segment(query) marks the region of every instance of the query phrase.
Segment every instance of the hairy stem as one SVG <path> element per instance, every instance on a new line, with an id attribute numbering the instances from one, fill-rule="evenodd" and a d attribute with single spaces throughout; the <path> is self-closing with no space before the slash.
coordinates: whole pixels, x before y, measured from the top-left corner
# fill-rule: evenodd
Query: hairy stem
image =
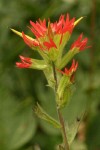
<path id="1" fill-rule="evenodd" d="M 64 121 L 62 114 L 60 110 L 61 109 L 57 107 L 57 111 L 59 120 L 61 125 L 61 130 L 63 139 L 64 145 L 65 150 L 69 150 L 69 146 L 66 134 L 65 126 Z M 55 93 L 57 93 L 58 84 L 56 71 L 55 66 L 55 65 L 52 61 L 53 72 L 55 83 Z"/>

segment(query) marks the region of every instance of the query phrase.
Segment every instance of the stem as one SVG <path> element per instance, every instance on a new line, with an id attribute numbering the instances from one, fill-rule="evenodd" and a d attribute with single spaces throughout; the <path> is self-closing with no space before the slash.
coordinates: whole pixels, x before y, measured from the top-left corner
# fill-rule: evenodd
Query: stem
<path id="1" fill-rule="evenodd" d="M 61 130 L 63 139 L 64 145 L 65 150 L 69 150 L 69 146 L 66 134 L 65 126 L 64 121 L 62 114 L 60 110 L 61 109 L 57 107 L 57 111 L 59 120 L 61 125 Z M 55 93 L 57 93 L 58 84 L 56 71 L 55 66 L 56 65 L 52 62 L 53 71 L 55 83 Z"/>
<path id="2" fill-rule="evenodd" d="M 69 147 L 66 134 L 65 126 L 63 117 L 59 108 L 57 108 L 57 110 L 59 118 L 60 123 L 62 127 L 62 135 L 65 146 L 64 145 L 65 149 L 65 150 L 69 150 Z"/>

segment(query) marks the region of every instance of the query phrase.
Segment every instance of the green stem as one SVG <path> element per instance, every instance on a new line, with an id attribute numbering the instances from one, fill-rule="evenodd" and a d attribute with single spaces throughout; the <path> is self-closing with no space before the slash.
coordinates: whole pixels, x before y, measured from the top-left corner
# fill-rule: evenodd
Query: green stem
<path id="1" fill-rule="evenodd" d="M 69 146 L 66 134 L 65 126 L 64 121 L 62 114 L 60 110 L 61 109 L 57 107 L 57 111 L 59 120 L 61 125 L 61 130 L 63 139 L 64 145 L 65 150 L 69 150 Z M 55 66 L 56 65 L 52 62 L 53 71 L 55 82 L 55 93 L 57 93 L 58 84 L 56 71 Z"/>

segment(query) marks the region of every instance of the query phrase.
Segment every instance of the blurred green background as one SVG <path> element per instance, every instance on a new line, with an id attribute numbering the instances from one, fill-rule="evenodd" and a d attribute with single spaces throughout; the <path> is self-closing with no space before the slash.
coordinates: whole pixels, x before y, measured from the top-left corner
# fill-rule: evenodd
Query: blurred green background
<path id="1" fill-rule="evenodd" d="M 54 102 L 54 96 L 52 90 L 45 86 L 46 85 L 46 81 L 42 72 L 34 70 L 28 69 L 19 69 L 15 67 L 15 62 L 19 60 L 18 56 L 23 55 L 29 57 L 38 57 L 37 53 L 36 53 L 26 46 L 22 39 L 10 31 L 10 28 L 13 28 L 17 30 L 22 31 L 30 35 L 28 28 L 30 20 L 35 21 L 39 18 L 44 19 L 49 17 L 52 21 L 56 21 L 61 14 L 66 14 L 67 12 L 70 14 L 71 18 L 74 17 L 78 18 L 82 16 L 86 16 L 77 26 L 74 30 L 73 34 L 69 42 L 68 46 L 77 38 L 79 34 L 83 32 L 85 37 L 89 37 L 89 45 L 92 45 L 92 48 L 82 52 L 75 57 L 79 62 L 79 66 L 78 70 L 76 74 L 76 80 L 75 85 L 76 89 L 68 108 L 65 108 L 65 119 L 72 123 L 76 118 L 80 117 L 83 112 L 86 111 L 85 116 L 81 125 L 79 131 L 73 144 L 71 150 L 100 150 L 100 36 L 100 0 L 0 0 L 0 150 L 54 150 L 57 144 L 61 142 L 61 138 L 58 130 L 44 122 L 39 120 L 35 115 L 32 109 L 37 101 L 39 102 L 50 115 L 56 117 L 55 113 Z"/>

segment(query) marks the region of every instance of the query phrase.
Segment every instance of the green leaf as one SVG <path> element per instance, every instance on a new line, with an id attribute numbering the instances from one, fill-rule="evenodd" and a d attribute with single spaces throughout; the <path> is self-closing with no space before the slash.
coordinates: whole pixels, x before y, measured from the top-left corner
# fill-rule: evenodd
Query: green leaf
<path id="1" fill-rule="evenodd" d="M 84 110 L 83 113 L 82 111 L 79 117 L 79 121 L 77 118 L 72 122 L 68 124 L 67 122 L 66 125 L 66 129 L 67 137 L 69 145 L 71 145 L 74 140 L 76 135 L 78 131 L 78 129 L 84 116 L 85 112 Z"/>
<path id="2" fill-rule="evenodd" d="M 76 122 L 71 123 L 73 124 L 67 125 L 66 124 L 66 129 L 67 137 L 69 145 L 71 145 L 71 144 L 73 141 L 77 133 L 79 125 L 80 122 L 74 121 Z"/>
<path id="3" fill-rule="evenodd" d="M 22 38 L 22 32 L 20 32 L 16 30 L 11 28 L 12 33 L 13 32 Z M 34 41 L 34 40 L 36 40 L 31 37 L 27 35 L 26 36 L 27 38 Z"/>
<path id="4" fill-rule="evenodd" d="M 37 116 L 42 119 L 53 125 L 55 128 L 61 128 L 61 127 L 58 121 L 57 121 L 46 113 L 41 106 L 37 103 L 37 107 L 36 105 L 34 110 Z"/>
<path id="5" fill-rule="evenodd" d="M 70 61 L 74 56 L 74 55 L 78 53 L 78 52 L 77 48 L 75 48 L 73 49 L 68 51 L 68 53 L 63 56 L 60 63 L 58 63 L 57 67 L 60 69 L 64 68 Z"/>
<path id="6" fill-rule="evenodd" d="M 74 26 L 75 26 L 85 17 L 81 17 L 74 22 Z"/>
<path id="7" fill-rule="evenodd" d="M 70 92 L 71 94 L 70 88 L 71 82 L 70 81 L 70 77 L 65 75 L 63 75 L 59 83 L 57 91 L 57 96 L 56 101 L 59 108 L 60 108 L 64 107 L 71 95 Z"/>
<path id="8" fill-rule="evenodd" d="M 56 119 L 57 120 L 58 120 L 58 116 L 56 110 L 55 95 L 53 90 L 47 86 L 44 88 L 44 83 L 42 82 L 38 82 L 36 85 L 36 89 L 38 89 L 37 97 L 39 101 L 43 107 L 44 110 L 50 114 L 50 116 L 54 116 L 52 117 Z M 50 136 L 54 135 L 52 136 L 58 135 L 60 134 L 60 130 L 57 129 L 59 128 L 53 128 L 52 125 L 45 121 L 41 119 L 40 120 L 40 125 L 43 130 L 44 131 L 48 134 L 52 135 Z"/>
<path id="9" fill-rule="evenodd" d="M 55 86 L 55 82 L 52 69 L 51 65 L 47 65 L 49 66 L 44 70 L 43 71 L 48 83 L 48 86 L 52 88 L 56 87 Z"/>
<path id="10" fill-rule="evenodd" d="M 89 150 L 86 145 L 85 142 L 84 142 L 80 140 L 74 140 L 74 141 L 71 146 L 71 150 Z"/>
<path id="11" fill-rule="evenodd" d="M 47 68 L 48 67 L 44 60 L 31 59 L 32 63 L 31 68 L 39 70 L 43 70 Z"/>
<path id="12" fill-rule="evenodd" d="M 70 34 L 68 31 L 67 33 L 63 34 L 62 40 L 63 39 L 61 44 L 59 44 L 58 50 L 59 48 L 59 52 L 56 62 L 57 67 L 58 66 L 62 59 L 63 51 L 65 46 L 69 40 L 71 35 Z"/>
<path id="13" fill-rule="evenodd" d="M 64 106 L 67 105 L 70 100 L 72 95 L 72 91 L 71 87 L 66 87 L 63 94 L 63 100 L 62 107 L 66 107 Z"/>

